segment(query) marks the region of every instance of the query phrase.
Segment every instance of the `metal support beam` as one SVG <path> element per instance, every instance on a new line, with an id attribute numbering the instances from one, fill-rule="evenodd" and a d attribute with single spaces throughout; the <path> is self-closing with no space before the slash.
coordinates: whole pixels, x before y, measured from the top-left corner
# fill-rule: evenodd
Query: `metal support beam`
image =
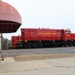
<path id="1" fill-rule="evenodd" d="M 4 58 L 2 54 L 2 33 L 0 33 L 0 52 L 2 60 L 4 60 Z"/>
<path id="2" fill-rule="evenodd" d="M 2 33 L 0 33 L 1 34 L 0 37 L 0 52 L 2 60 L 4 60 L 4 58 L 2 54 Z M 0 0 L 1 1 L 3 0 Z"/>

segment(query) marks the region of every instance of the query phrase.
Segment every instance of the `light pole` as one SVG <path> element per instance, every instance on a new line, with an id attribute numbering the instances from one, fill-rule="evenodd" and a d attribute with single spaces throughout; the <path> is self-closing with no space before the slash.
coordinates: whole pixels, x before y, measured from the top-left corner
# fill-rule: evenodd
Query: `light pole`
<path id="1" fill-rule="evenodd" d="M 2 54 L 2 50 L 1 52 L 2 48 L 2 33 L 0 33 L 0 51 L 2 59 L 3 61 L 4 59 L 4 58 Z M 0 0 L 1 1 L 3 0 Z"/>

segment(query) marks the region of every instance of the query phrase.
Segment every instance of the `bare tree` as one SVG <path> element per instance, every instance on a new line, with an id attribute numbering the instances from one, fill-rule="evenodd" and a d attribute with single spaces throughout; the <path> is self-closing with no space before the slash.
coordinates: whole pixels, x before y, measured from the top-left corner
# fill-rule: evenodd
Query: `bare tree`
<path id="1" fill-rule="evenodd" d="M 5 50 L 9 49 L 11 45 L 11 40 L 9 40 L 6 38 L 2 38 L 2 49 Z"/>

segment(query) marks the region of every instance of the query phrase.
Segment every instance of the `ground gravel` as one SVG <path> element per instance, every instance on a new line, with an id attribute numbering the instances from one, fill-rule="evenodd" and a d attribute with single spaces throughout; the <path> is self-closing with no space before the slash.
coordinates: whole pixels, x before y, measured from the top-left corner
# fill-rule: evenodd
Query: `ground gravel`
<path id="1" fill-rule="evenodd" d="M 59 48 L 44 48 L 30 49 L 18 49 L 4 50 L 2 51 L 4 56 L 7 57 L 13 57 L 23 55 L 27 54 L 25 55 L 30 54 L 75 54 L 75 47 L 61 47 Z"/>

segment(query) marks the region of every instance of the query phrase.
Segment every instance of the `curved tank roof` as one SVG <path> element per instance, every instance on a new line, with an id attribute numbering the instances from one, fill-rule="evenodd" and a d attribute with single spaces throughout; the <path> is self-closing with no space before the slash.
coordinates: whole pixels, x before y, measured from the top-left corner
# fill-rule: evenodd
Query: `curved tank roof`
<path id="1" fill-rule="evenodd" d="M 14 7 L 7 3 L 2 1 L 0 1 L 0 33 L 5 33 L 16 32 L 17 30 L 20 26 L 22 22 L 21 16 L 20 15 L 16 9 Z"/>

